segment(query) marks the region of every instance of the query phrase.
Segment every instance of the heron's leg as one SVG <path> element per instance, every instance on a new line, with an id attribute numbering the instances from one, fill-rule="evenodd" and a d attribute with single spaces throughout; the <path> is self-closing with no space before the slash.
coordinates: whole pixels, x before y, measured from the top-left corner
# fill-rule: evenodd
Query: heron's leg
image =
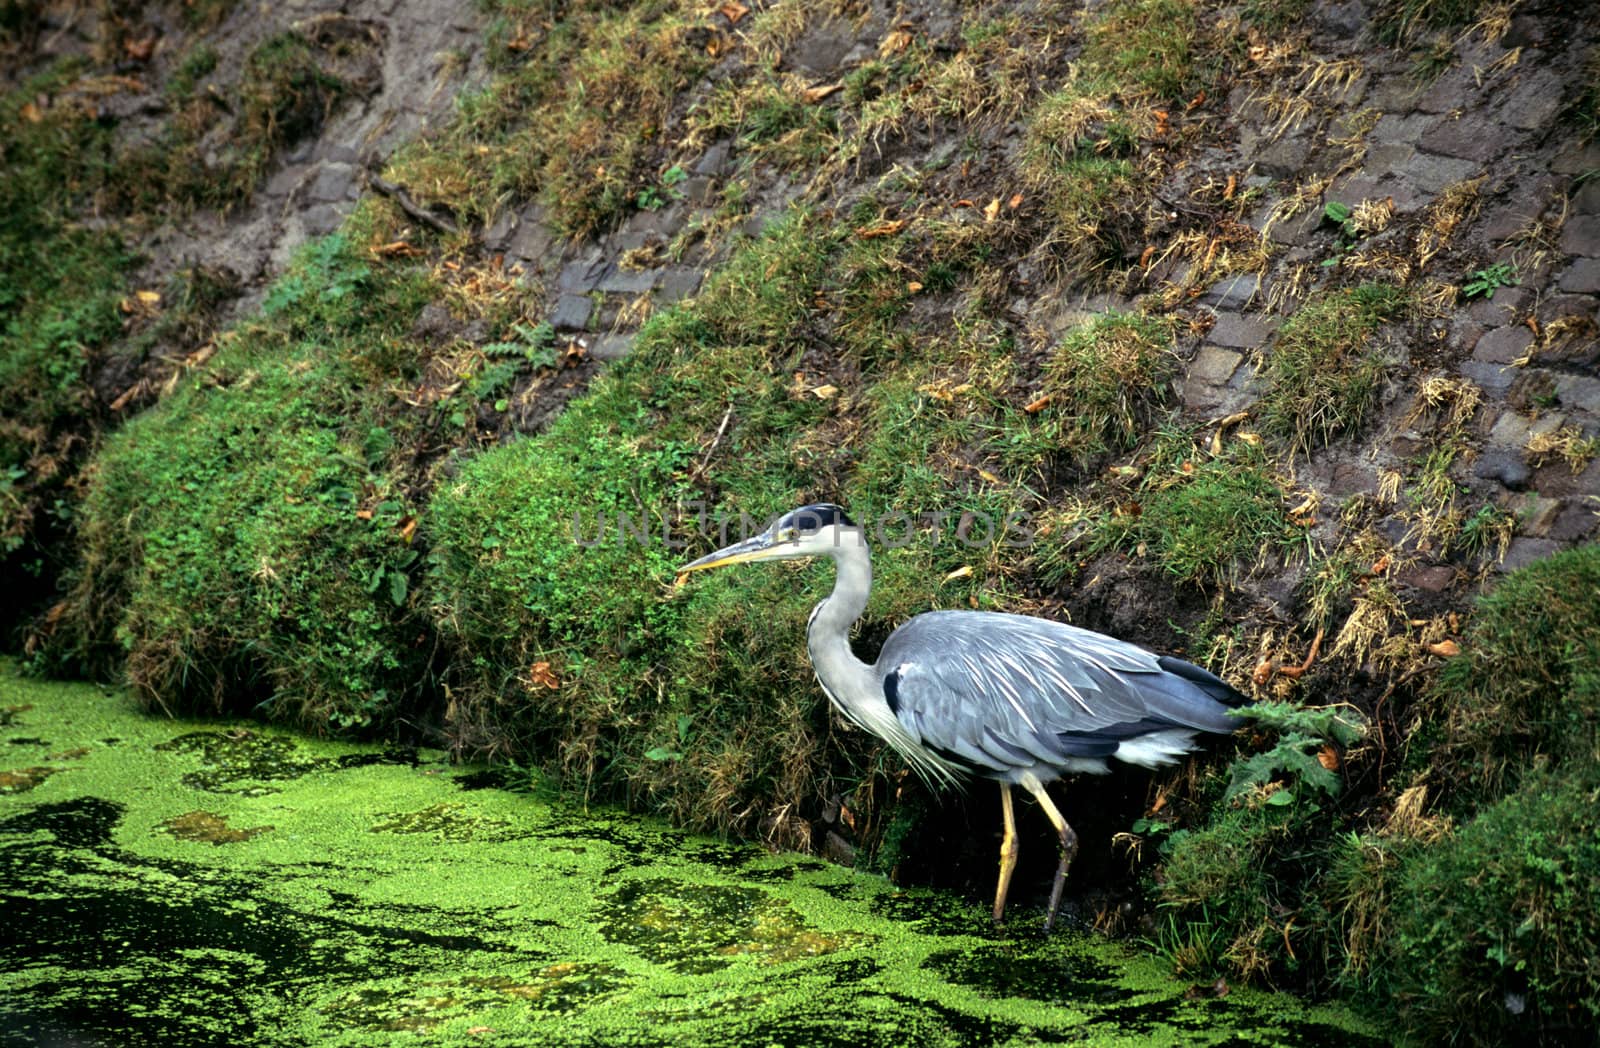
<path id="1" fill-rule="evenodd" d="M 1001 922 L 1010 881 L 1017 861 L 1018 848 L 1010 783 L 1000 782 L 1004 821 L 1004 834 L 1001 846 L 999 877 L 992 919 L 997 925 Z"/>
<path id="2" fill-rule="evenodd" d="M 1078 837 L 1051 800 L 1043 784 L 1031 774 L 1025 774 L 1021 782 L 1040 804 L 1057 831 L 1061 846 L 1061 857 L 1052 888 L 1045 926 L 1046 932 L 1052 928 L 1059 906 L 1068 870 L 1078 848 Z"/>

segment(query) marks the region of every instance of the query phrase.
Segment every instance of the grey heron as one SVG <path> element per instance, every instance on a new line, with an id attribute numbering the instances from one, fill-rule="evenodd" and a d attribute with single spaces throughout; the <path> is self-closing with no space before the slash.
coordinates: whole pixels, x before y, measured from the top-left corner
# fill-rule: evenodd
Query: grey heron
<path id="1" fill-rule="evenodd" d="M 1149 768 L 1172 763 L 1194 747 L 1197 732 L 1231 733 L 1239 724 L 1227 711 L 1246 697 L 1207 670 L 1092 631 L 1032 616 L 978 611 L 933 611 L 914 616 L 890 634 L 873 666 L 853 653 L 848 634 L 867 604 L 873 574 L 864 532 L 837 505 L 818 503 L 792 510 L 761 533 L 686 564 L 680 574 L 745 562 L 827 556 L 836 564 L 835 588 L 811 613 L 807 628 L 808 648 L 818 681 L 832 704 L 849 720 L 883 740 L 931 785 L 953 784 L 973 774 L 999 781 L 1005 823 L 993 917 L 1000 923 L 1018 851 L 1011 787 L 1019 784 L 1036 799 L 1055 828 L 1061 847 L 1045 927 L 1053 926 L 1069 867 L 1078 847 L 1077 836 L 1048 795 L 1045 784 L 1070 773 L 1107 773 L 1109 757 Z"/>

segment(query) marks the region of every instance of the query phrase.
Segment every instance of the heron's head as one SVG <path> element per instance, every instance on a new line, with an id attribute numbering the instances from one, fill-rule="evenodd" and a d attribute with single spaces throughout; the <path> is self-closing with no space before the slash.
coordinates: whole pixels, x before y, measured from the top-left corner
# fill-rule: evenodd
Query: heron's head
<path id="1" fill-rule="evenodd" d="M 827 502 L 804 506 L 786 513 L 762 533 L 719 550 L 685 565 L 679 569 L 680 574 L 739 563 L 831 555 L 840 547 L 860 545 L 863 534 L 839 506 Z"/>

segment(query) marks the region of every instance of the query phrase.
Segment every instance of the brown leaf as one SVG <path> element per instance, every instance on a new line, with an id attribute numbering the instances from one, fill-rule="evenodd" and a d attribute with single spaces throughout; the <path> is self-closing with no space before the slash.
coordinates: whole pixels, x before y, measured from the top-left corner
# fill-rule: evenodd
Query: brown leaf
<path id="1" fill-rule="evenodd" d="M 854 231 L 859 238 L 869 239 L 895 235 L 905 227 L 906 219 L 880 221 L 876 224 L 856 227 Z"/>
<path id="2" fill-rule="evenodd" d="M 1026 414 L 1035 414 L 1044 409 L 1052 401 L 1052 395 L 1047 392 L 1023 407 Z"/>
<path id="3" fill-rule="evenodd" d="M 996 197 L 985 207 L 983 212 L 986 222 L 993 222 L 998 215 L 1001 205 L 1000 199 Z"/>
<path id="4" fill-rule="evenodd" d="M 909 281 L 907 284 L 907 292 L 911 294 L 915 294 L 923 290 L 924 284 L 918 281 Z"/>
<path id="5" fill-rule="evenodd" d="M 718 7 L 717 12 L 727 18 L 730 26 L 735 25 L 749 13 L 750 9 L 736 0 L 729 0 Z"/>
<path id="6" fill-rule="evenodd" d="M 398 529 L 402 540 L 408 544 L 412 541 L 417 528 L 418 523 L 417 518 L 413 515 L 407 515 L 399 522 Z"/>
<path id="7" fill-rule="evenodd" d="M 1326 745 L 1317 753 L 1318 763 L 1327 770 L 1334 771 L 1340 767 L 1340 759 L 1335 749 L 1330 745 Z"/>
<path id="8" fill-rule="evenodd" d="M 396 240 L 371 248 L 370 253 L 377 257 L 412 257 L 422 254 L 421 249 L 403 240 Z"/>
<path id="9" fill-rule="evenodd" d="M 1016 193 L 1008 201 L 1008 208 L 1013 210 L 1019 207 L 1025 199 L 1022 193 Z"/>
<path id="10" fill-rule="evenodd" d="M 24 104 L 19 111 L 19 115 L 26 121 L 30 123 L 40 123 L 43 119 L 43 113 L 39 106 L 30 101 Z"/>
<path id="11" fill-rule="evenodd" d="M 885 57 L 905 51 L 909 46 L 913 39 L 912 33 L 902 27 L 889 33 L 880 44 L 879 51 L 880 57 Z"/>
<path id="12" fill-rule="evenodd" d="M 1207 98 L 1207 93 L 1202 89 L 1186 104 L 1185 111 L 1193 110 L 1203 104 Z"/>
<path id="13" fill-rule="evenodd" d="M 842 82 L 835 82 L 831 84 L 810 87 L 802 91 L 801 96 L 802 100 L 808 104 L 815 104 L 842 90 L 844 86 Z"/>
<path id="14" fill-rule="evenodd" d="M 973 571 L 971 565 L 964 565 L 950 572 L 944 577 L 943 582 L 947 583 L 955 580 L 972 577 Z"/>
<path id="15" fill-rule="evenodd" d="M 141 40 L 125 40 L 123 46 L 126 57 L 131 61 L 140 63 L 148 61 L 152 55 L 158 38 L 153 34 Z"/>
<path id="16" fill-rule="evenodd" d="M 356 511 L 355 516 L 361 520 L 371 520 L 373 516 L 373 511 L 370 509 L 360 509 Z"/>
<path id="17" fill-rule="evenodd" d="M 838 388 L 830 384 L 825 384 L 813 388 L 809 391 L 819 399 L 827 400 L 836 396 L 839 392 Z"/>
<path id="18" fill-rule="evenodd" d="M 554 691 L 560 687 L 560 681 L 557 675 L 551 670 L 551 664 L 547 661 L 541 661 L 533 664 L 529 672 L 529 681 L 532 686 L 539 686 Z"/>
<path id="19" fill-rule="evenodd" d="M 1432 654 L 1442 657 L 1452 657 L 1460 654 L 1461 649 L 1458 643 L 1453 640 L 1445 639 L 1429 646 L 1428 651 Z"/>

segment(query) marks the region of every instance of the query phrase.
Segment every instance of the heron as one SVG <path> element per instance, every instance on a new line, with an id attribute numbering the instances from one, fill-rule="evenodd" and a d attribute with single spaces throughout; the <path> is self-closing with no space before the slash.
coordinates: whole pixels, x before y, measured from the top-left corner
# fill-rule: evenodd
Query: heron
<path id="1" fill-rule="evenodd" d="M 845 718 L 887 743 L 931 787 L 955 785 L 974 775 L 999 781 L 1004 825 L 993 919 L 1000 924 L 1019 851 L 1011 788 L 1020 785 L 1036 800 L 1054 827 L 1061 848 L 1044 928 L 1052 928 L 1079 839 L 1046 791 L 1046 784 L 1072 773 L 1107 773 L 1109 758 L 1148 768 L 1170 765 L 1197 746 L 1197 733 L 1230 734 L 1240 724 L 1229 709 L 1246 701 L 1244 695 L 1205 669 L 1100 633 L 1033 616 L 971 610 L 931 611 L 911 617 L 887 638 L 874 665 L 854 655 L 849 633 L 867 606 L 873 573 L 865 532 L 837 504 L 815 503 L 784 513 L 761 533 L 684 564 L 679 575 L 733 564 L 828 556 L 835 564 L 834 590 L 809 614 L 806 643 L 816 676 L 829 701 Z"/>

